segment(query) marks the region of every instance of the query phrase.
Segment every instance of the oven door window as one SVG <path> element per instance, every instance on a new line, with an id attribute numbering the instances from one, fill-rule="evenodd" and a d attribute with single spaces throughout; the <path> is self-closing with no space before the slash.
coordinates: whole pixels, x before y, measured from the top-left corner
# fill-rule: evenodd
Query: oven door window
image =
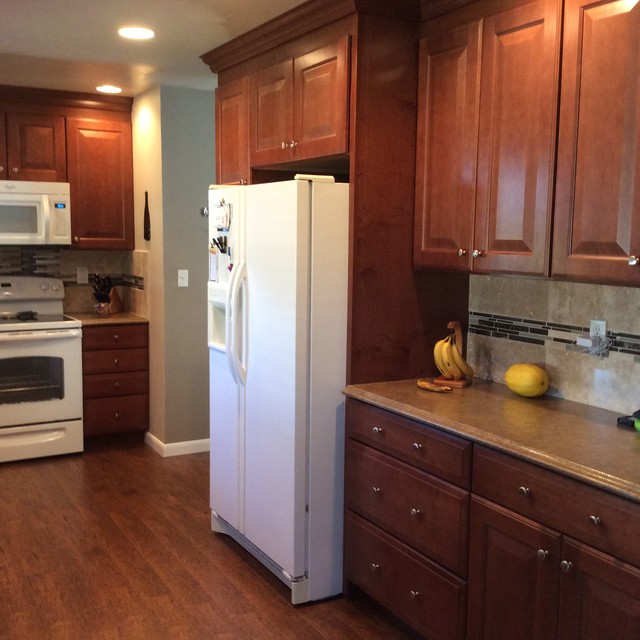
<path id="1" fill-rule="evenodd" d="M 31 402 L 64 398 L 64 358 L 56 357 L 27 356 L 29 357 L 21 357 L 0 359 L 0 404 Z"/>

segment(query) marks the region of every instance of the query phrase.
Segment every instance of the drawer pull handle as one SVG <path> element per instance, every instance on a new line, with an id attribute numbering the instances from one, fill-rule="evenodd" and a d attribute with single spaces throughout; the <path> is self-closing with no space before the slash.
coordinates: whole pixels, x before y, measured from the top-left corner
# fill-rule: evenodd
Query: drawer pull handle
<path id="1" fill-rule="evenodd" d="M 410 514 L 411 516 L 416 518 L 420 516 L 422 512 L 421 511 L 420 509 L 413 508 L 410 510 Z"/>
<path id="2" fill-rule="evenodd" d="M 419 598 L 420 594 L 420 592 L 415 590 L 410 590 L 410 595 L 413 600 L 415 600 Z"/>
<path id="3" fill-rule="evenodd" d="M 567 573 L 571 571 L 573 566 L 571 562 L 570 561 L 563 560 L 560 564 L 561 571 L 564 573 Z"/>
<path id="4" fill-rule="evenodd" d="M 601 523 L 601 518 L 598 516 L 594 515 L 590 515 L 589 517 L 589 521 L 596 526 L 599 526 Z"/>
<path id="5" fill-rule="evenodd" d="M 370 569 L 372 573 L 376 573 L 379 571 L 380 567 L 381 566 L 377 563 L 371 563 L 370 565 Z"/>
<path id="6" fill-rule="evenodd" d="M 383 433 L 383 431 L 382 427 L 377 427 L 377 426 L 372 428 L 372 432 L 377 435 L 379 435 Z"/>
<path id="7" fill-rule="evenodd" d="M 379 495 L 382 493 L 382 489 L 380 487 L 374 486 L 373 485 L 372 490 L 375 495 Z"/>
<path id="8" fill-rule="evenodd" d="M 536 555 L 536 556 L 539 561 L 543 561 L 547 560 L 549 556 L 549 552 L 546 550 L 542 549 L 538 549 Z"/>
<path id="9" fill-rule="evenodd" d="M 518 491 L 522 496 L 527 497 L 531 495 L 531 491 L 530 488 L 524 486 L 520 486 L 518 490 Z"/>
<path id="10" fill-rule="evenodd" d="M 418 452 L 422 450 L 422 444 L 415 442 L 412 445 L 413 450 Z"/>

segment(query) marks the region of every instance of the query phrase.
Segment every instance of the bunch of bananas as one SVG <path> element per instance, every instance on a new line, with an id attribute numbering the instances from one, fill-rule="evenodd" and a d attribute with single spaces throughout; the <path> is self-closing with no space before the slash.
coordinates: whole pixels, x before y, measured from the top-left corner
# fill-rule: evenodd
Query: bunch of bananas
<path id="1" fill-rule="evenodd" d="M 435 344 L 434 351 L 434 359 L 436 366 L 444 378 L 448 380 L 459 380 L 465 377 L 473 377 L 474 373 L 473 369 L 466 361 L 456 343 L 456 335 L 450 334 L 445 338 L 440 340 Z"/>

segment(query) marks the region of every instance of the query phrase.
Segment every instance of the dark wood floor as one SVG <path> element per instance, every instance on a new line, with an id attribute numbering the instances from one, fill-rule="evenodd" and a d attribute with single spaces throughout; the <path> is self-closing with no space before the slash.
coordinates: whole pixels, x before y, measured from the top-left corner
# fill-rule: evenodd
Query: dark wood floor
<path id="1" fill-rule="evenodd" d="M 311 639 L 403 639 L 407 638 L 371 605 L 360 598 L 348 601 L 341 599 L 296 607 L 291 606 L 286 588 L 233 541 L 210 531 L 208 507 L 208 453 L 166 458 L 160 457 L 138 439 L 112 442 L 91 441 L 83 454 L 0 464 L 0 639 L 5 640 L 102 640 Z"/>

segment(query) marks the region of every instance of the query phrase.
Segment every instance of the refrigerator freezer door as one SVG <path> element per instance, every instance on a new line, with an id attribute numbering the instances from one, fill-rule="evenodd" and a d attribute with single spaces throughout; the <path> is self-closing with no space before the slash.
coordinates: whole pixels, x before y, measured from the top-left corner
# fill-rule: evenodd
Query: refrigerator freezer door
<path id="1" fill-rule="evenodd" d="M 248 335 L 246 402 L 245 532 L 248 539 L 292 577 L 303 575 L 306 568 L 306 439 L 308 408 L 308 346 L 310 200 L 308 183 L 302 181 L 251 186 L 246 193 L 246 240 Z"/>

